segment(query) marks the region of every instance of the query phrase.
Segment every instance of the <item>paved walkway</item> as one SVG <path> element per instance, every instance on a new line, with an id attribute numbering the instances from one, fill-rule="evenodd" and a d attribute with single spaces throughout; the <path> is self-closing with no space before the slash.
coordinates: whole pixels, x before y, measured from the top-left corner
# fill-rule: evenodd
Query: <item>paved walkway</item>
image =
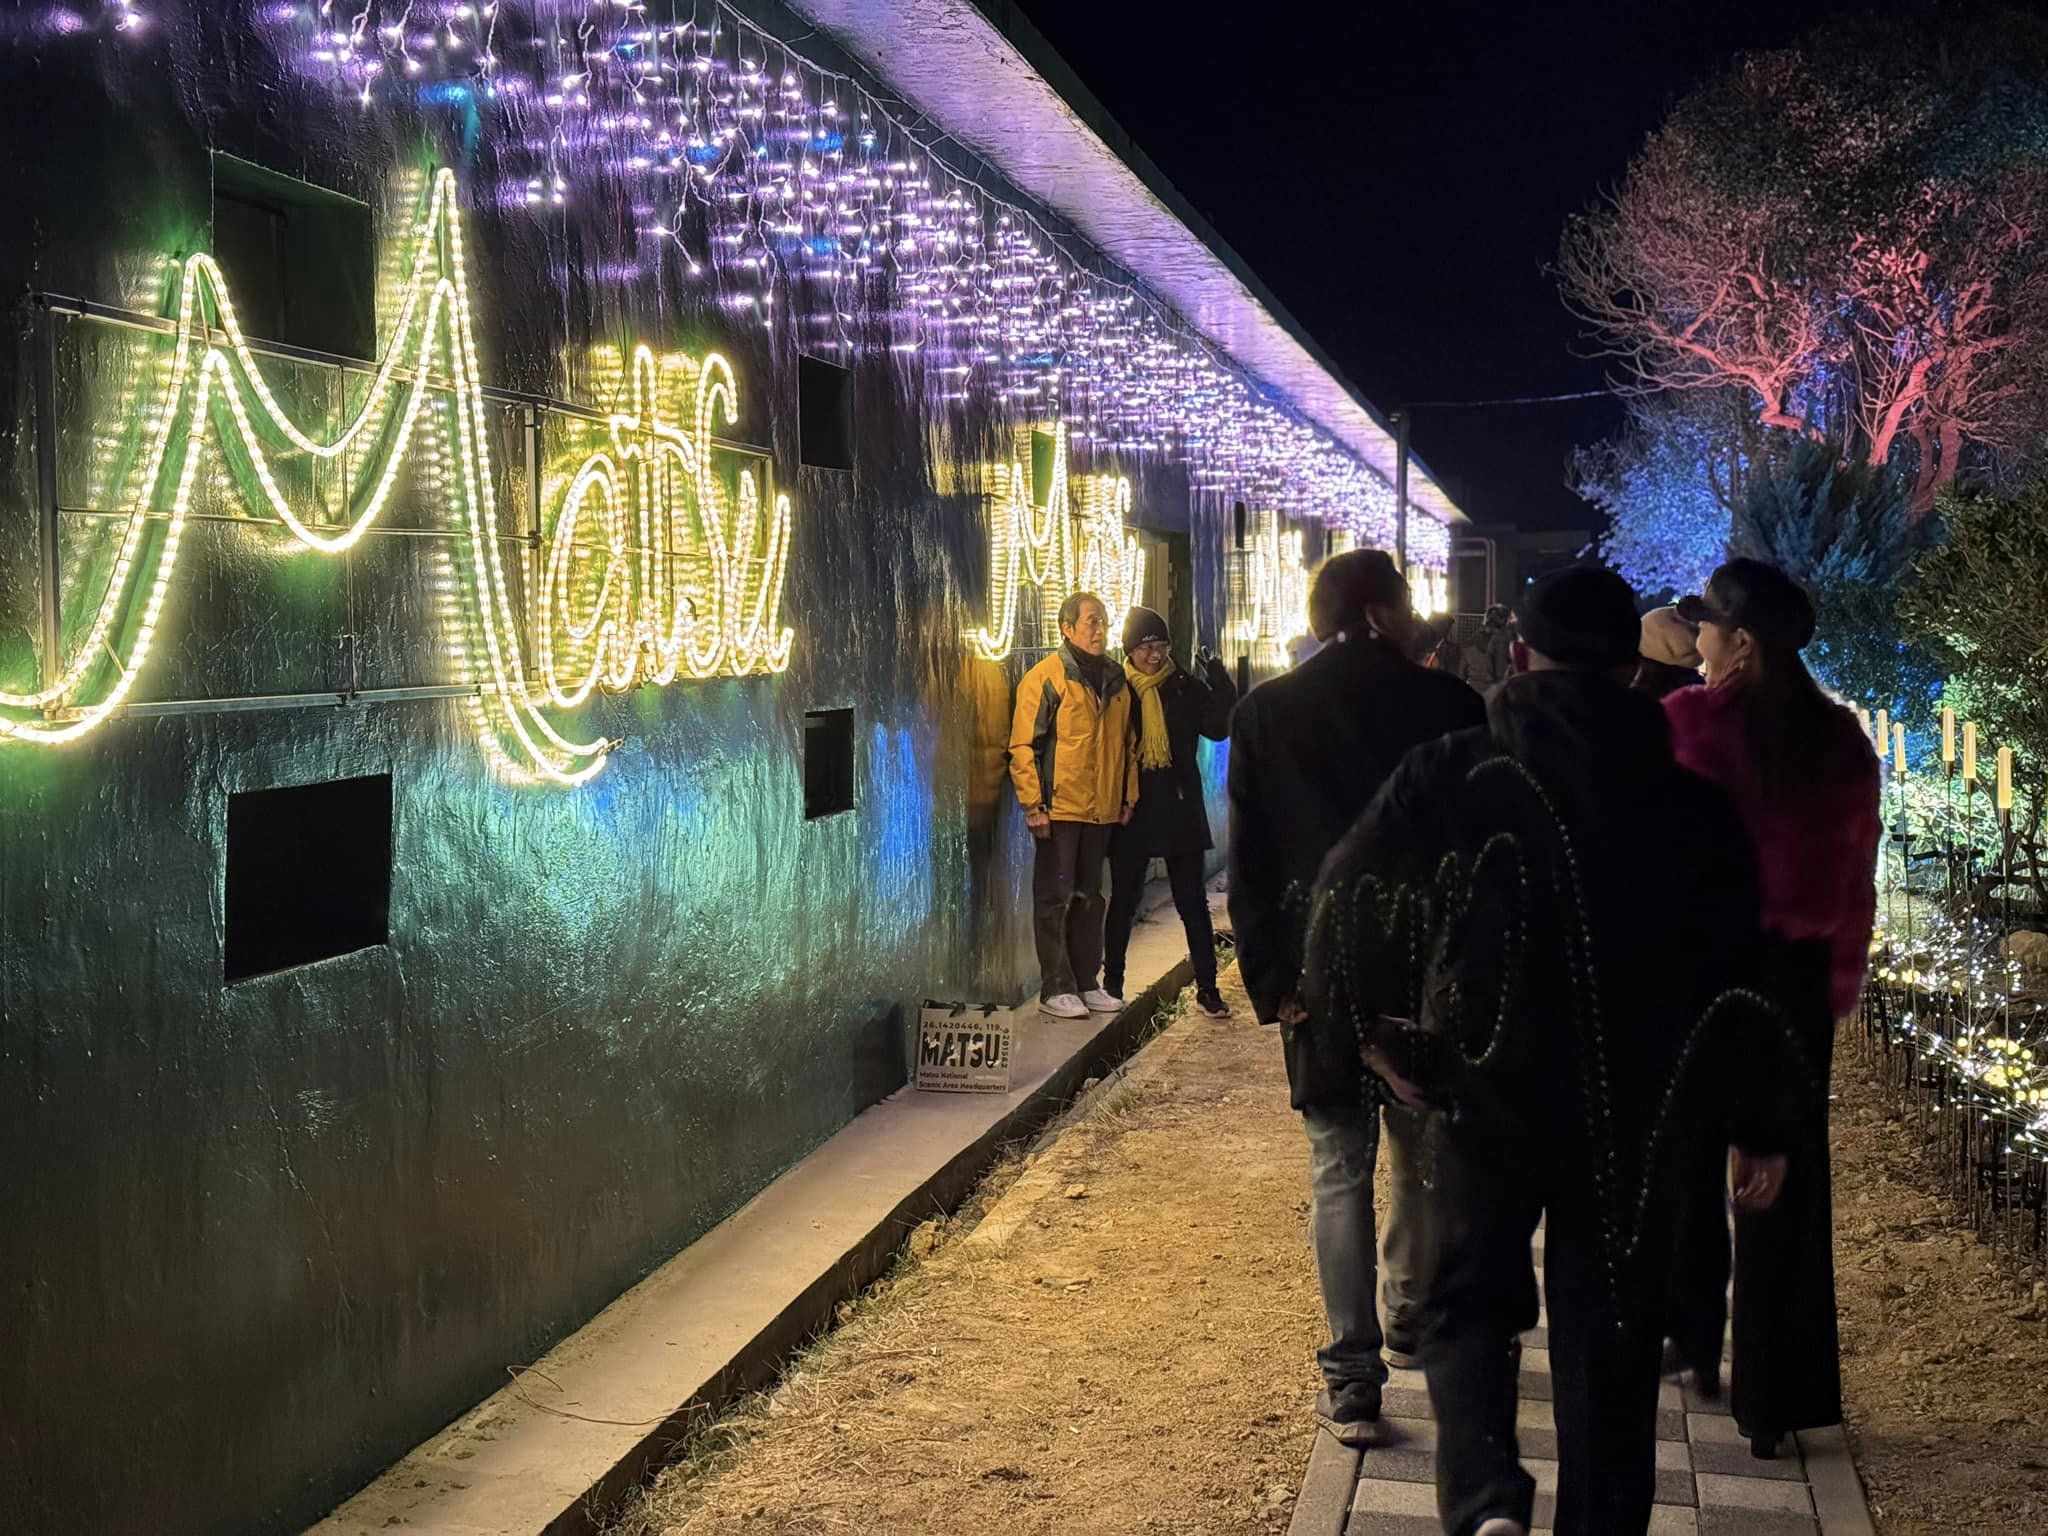
<path id="1" fill-rule="evenodd" d="M 1798 1436 L 1773 1463 L 1755 1460 L 1727 1414 L 1726 1401 L 1704 1402 L 1687 1386 L 1663 1384 L 1658 1427 L 1656 1507 L 1648 1531 L 1655 1536 L 1871 1536 L 1873 1528 L 1841 1428 Z M 1421 1372 L 1395 1370 L 1384 1396 L 1384 1421 L 1392 1432 L 1390 1444 L 1359 1453 L 1318 1430 L 1288 1536 L 1430 1536 L 1439 1531 L 1432 1474 L 1436 1427 Z M 1524 1337 L 1518 1422 L 1520 1452 L 1538 1487 L 1534 1516 L 1537 1531 L 1547 1530 L 1553 1517 L 1557 1467 L 1547 1330 L 1542 1325 Z M 1534 1250 L 1540 1273 L 1542 1242 L 1540 1233 Z"/>

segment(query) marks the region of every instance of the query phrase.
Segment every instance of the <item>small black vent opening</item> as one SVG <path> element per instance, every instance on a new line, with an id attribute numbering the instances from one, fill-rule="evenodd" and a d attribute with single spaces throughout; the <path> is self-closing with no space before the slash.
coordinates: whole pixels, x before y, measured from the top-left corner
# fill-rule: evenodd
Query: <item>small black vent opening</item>
<path id="1" fill-rule="evenodd" d="M 226 276 L 242 331 L 254 341 L 277 343 L 346 357 L 371 358 L 375 347 L 375 255 L 370 208 L 358 200 L 216 151 L 213 157 L 212 254 Z"/>
<path id="2" fill-rule="evenodd" d="M 850 472 L 854 467 L 852 374 L 849 369 L 808 355 L 799 357 L 799 456 L 803 466 Z"/>
<path id="3" fill-rule="evenodd" d="M 392 844 L 392 780 L 387 774 L 233 794 L 229 800 L 225 901 L 224 980 L 229 983 L 388 943 Z"/>
<path id="4" fill-rule="evenodd" d="M 803 752 L 805 819 L 813 820 L 853 810 L 855 805 L 854 745 L 854 717 L 851 708 L 809 712 L 805 715 Z"/>

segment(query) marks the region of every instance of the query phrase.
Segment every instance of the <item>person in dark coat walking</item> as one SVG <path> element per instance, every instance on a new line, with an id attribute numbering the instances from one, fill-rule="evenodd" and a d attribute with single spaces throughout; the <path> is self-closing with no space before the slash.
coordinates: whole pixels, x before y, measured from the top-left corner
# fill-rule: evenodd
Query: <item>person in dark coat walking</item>
<path id="1" fill-rule="evenodd" d="M 1213 847 L 1197 750 L 1197 738 L 1226 741 L 1237 693 L 1226 666 L 1205 651 L 1198 657 L 1203 676 L 1178 668 L 1171 656 L 1171 639 L 1165 618 L 1147 607 L 1131 607 L 1123 631 L 1124 668 L 1137 705 L 1139 792 L 1132 818 L 1112 836 L 1109 861 L 1111 879 L 1103 986 L 1113 996 L 1122 996 L 1127 949 L 1149 863 L 1155 857 L 1165 861 L 1172 897 L 1187 935 L 1199 1009 L 1214 1018 L 1230 1013 L 1218 990 L 1215 942 L 1204 879 L 1204 854 Z"/>
<path id="2" fill-rule="evenodd" d="M 1853 714 L 1820 691 L 1800 656 L 1816 632 L 1812 601 L 1788 575 L 1765 562 L 1740 558 L 1717 569 L 1703 596 L 1684 599 L 1678 612 L 1696 626 L 1708 686 L 1680 691 L 1664 701 L 1678 760 L 1732 794 L 1761 858 L 1764 927 L 1773 940 L 1773 978 L 1798 1031 L 1805 1068 L 1793 1080 L 1802 1091 L 1785 1196 L 1768 1213 L 1738 1213 L 1735 1222 L 1731 1410 L 1756 1455 L 1769 1460 L 1789 1432 L 1841 1422 L 1840 1375 L 1834 1283 L 1827 1096 L 1835 1021 L 1855 1008 L 1867 966 L 1875 903 L 1874 871 L 1881 830 L 1881 765 Z M 1685 1291 L 1672 1324 L 1678 1361 L 1704 1373 L 1719 1357 L 1728 1245 L 1717 1170 L 1708 1169 L 1691 1202 L 1687 1255 L 1677 1267 Z"/>
<path id="3" fill-rule="evenodd" d="M 1428 1106 L 1429 1199 L 1445 1242 L 1426 1304 L 1421 1356 L 1436 1419 L 1438 1514 L 1451 1536 L 1527 1536 L 1536 1484 L 1517 1460 L 1519 1338 L 1539 1321 L 1531 1239 L 1546 1216 L 1545 1283 L 1559 1473 L 1554 1529 L 1572 1536 L 1641 1536 L 1651 1513 L 1670 1200 L 1691 1143 L 1724 1127 L 1741 1103 L 1739 1199 L 1765 1202 L 1782 1179 L 1783 1115 L 1765 1095 L 1737 1100 L 1737 1072 L 1771 1072 L 1782 1023 L 1751 990 L 1760 931 L 1756 872 L 1743 827 L 1728 796 L 1678 767 L 1660 708 L 1630 687 L 1639 635 L 1632 592 L 1613 573 L 1584 566 L 1543 577 L 1527 591 L 1520 614 L 1527 666 L 1493 694 L 1484 725 L 1414 749 L 1328 859 L 1316 889 L 1304 986 L 1310 1011 L 1355 1031 L 1372 1070 L 1407 1104 Z M 1650 848 L 1715 922 L 1712 942 L 1670 932 L 1664 908 L 1641 900 L 1640 862 Z"/>
<path id="4" fill-rule="evenodd" d="M 1315 1016 L 1300 1005 L 1299 982 L 1308 895 L 1321 862 L 1408 748 L 1482 719 L 1480 696 L 1461 682 L 1415 665 L 1405 653 L 1414 623 L 1407 584 L 1384 551 L 1362 550 L 1336 555 L 1319 566 L 1310 595 L 1310 620 L 1322 647 L 1298 667 L 1258 686 L 1239 705 L 1233 721 L 1229 771 L 1229 903 L 1241 976 L 1260 1024 L 1280 1024 L 1293 1106 L 1302 1113 L 1311 1148 L 1312 1235 L 1331 1343 L 1318 1354 L 1326 1385 L 1317 1410 L 1343 1440 L 1360 1444 L 1374 1433 L 1387 1371 L 1383 1347 L 1404 1358 L 1415 1350 L 1419 1291 L 1436 1240 L 1420 1221 L 1419 1170 L 1407 1149 L 1415 1117 L 1396 1106 L 1387 1110 L 1395 1191 L 1385 1234 L 1385 1332 L 1375 1309 L 1376 1245 L 1373 1180 L 1380 1135 L 1381 1100 L 1367 1093 L 1358 1066 L 1358 1041 L 1347 1020 Z"/>

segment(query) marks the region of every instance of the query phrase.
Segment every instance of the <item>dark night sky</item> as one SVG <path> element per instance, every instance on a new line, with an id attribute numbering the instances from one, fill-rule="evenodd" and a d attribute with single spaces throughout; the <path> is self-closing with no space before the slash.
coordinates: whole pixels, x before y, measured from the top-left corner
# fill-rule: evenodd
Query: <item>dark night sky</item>
<path id="1" fill-rule="evenodd" d="M 1754 0 L 1595 0 L 1542 4 L 1471 0 L 1324 4 L 1277 0 L 1223 10 L 1160 0 L 1021 0 L 1022 8 L 1123 126 L 1377 406 L 1599 389 L 1603 364 L 1579 356 L 1578 328 L 1546 273 L 1565 218 L 1618 178 L 1632 152 L 1678 96 L 1746 50 L 1782 45 L 1826 17 L 1878 6 Z M 1553 528 L 1593 526 L 1593 513 L 1563 485 L 1570 446 L 1597 440 L 1620 424 L 1619 406 L 1606 399 L 1482 410 L 1417 410 L 1414 447 L 1474 520 Z"/>

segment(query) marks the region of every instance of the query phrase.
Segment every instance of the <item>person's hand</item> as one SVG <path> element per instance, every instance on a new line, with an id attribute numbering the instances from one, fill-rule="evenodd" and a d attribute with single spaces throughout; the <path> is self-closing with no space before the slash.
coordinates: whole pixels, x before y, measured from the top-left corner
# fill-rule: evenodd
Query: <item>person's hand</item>
<path id="1" fill-rule="evenodd" d="M 1768 1210 L 1778 1198 L 1786 1177 L 1788 1163 L 1785 1155 L 1755 1156 L 1736 1148 L 1730 1148 L 1729 1177 L 1734 1208 L 1739 1212 L 1752 1213 Z"/>
<path id="2" fill-rule="evenodd" d="M 1365 1047 L 1364 1059 L 1368 1068 L 1386 1084 L 1401 1104 L 1411 1109 L 1424 1109 L 1430 1106 L 1427 1096 L 1419 1085 L 1402 1075 L 1394 1066 L 1391 1059 L 1381 1046 L 1375 1044 Z"/>
<path id="3" fill-rule="evenodd" d="M 1120 825 L 1128 825 L 1132 819 L 1136 806 L 1128 803 L 1123 806 L 1120 818 Z"/>
<path id="4" fill-rule="evenodd" d="M 1276 1011 L 1280 1022 L 1289 1026 L 1296 1026 L 1308 1021 L 1309 1015 L 1299 1000 L 1290 994 L 1281 1000 Z"/>
<path id="5" fill-rule="evenodd" d="M 1043 840 L 1050 836 L 1051 820 L 1049 814 L 1042 808 L 1034 808 L 1026 812 L 1025 817 L 1027 826 L 1035 838 Z"/>

